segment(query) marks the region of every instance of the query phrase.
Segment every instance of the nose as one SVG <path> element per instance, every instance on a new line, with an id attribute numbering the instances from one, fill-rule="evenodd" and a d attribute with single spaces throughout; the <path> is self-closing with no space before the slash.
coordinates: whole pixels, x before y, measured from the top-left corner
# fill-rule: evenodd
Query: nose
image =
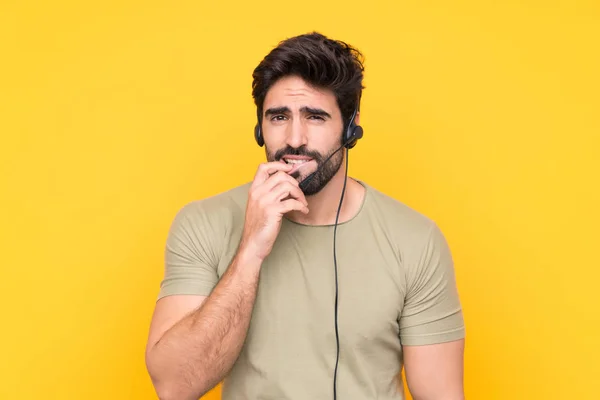
<path id="1" fill-rule="evenodd" d="M 294 118 L 290 124 L 288 124 L 286 144 L 293 148 L 298 148 L 302 146 L 307 144 L 306 128 L 303 123 L 301 118 Z"/>

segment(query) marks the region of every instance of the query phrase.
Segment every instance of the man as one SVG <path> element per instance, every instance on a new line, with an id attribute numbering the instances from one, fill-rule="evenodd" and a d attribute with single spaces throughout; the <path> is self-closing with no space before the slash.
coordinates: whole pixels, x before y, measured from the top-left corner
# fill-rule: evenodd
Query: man
<path id="1" fill-rule="evenodd" d="M 258 167 L 253 181 L 206 199 L 191 202 L 181 209 L 174 220 L 166 244 L 166 270 L 151 325 L 146 356 L 149 373 L 160 399 L 197 399 L 223 380 L 224 400 L 263 399 L 359 399 L 404 400 L 400 371 L 405 368 L 408 387 L 415 400 L 463 400 L 463 358 L 465 330 L 450 252 L 443 235 L 433 221 L 361 181 L 347 177 L 348 151 L 362 135 L 358 109 L 363 87 L 362 54 L 350 46 L 314 33 L 283 40 L 254 70 L 253 95 L 258 110 L 257 142 L 265 147 L 268 161 Z"/>

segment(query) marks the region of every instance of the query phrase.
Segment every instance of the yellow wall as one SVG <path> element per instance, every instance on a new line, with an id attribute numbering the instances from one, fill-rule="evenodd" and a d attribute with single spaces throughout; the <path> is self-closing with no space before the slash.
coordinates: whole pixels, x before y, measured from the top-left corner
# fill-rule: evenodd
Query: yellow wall
<path id="1" fill-rule="evenodd" d="M 251 70 L 278 40 L 314 29 L 357 45 L 367 55 L 367 71 L 362 120 L 366 135 L 351 155 L 351 173 L 439 221 L 453 249 L 468 329 L 466 360 L 466 392 L 469 399 L 598 399 L 600 391 L 599 198 L 600 108 L 600 6 L 595 1 L 541 1 L 319 2 L 320 6 L 273 0 L 222 6 L 213 1 L 165 2 L 3 2 L 0 8 L 1 256 L 0 399 L 154 399 L 142 358 L 147 329 L 162 271 L 162 254 L 166 231 L 176 211 L 187 201 L 211 195 L 250 179 L 264 154 L 252 141 L 254 114 L 250 93 Z"/>

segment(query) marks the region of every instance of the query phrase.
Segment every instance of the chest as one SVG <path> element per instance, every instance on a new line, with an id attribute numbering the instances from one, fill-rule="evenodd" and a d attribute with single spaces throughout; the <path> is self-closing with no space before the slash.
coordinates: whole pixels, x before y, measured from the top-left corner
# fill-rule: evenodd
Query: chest
<path id="1" fill-rule="evenodd" d="M 334 257 L 333 229 L 325 229 L 302 232 L 291 230 L 282 230 L 272 252 L 263 265 L 248 339 L 277 340 L 283 336 L 291 343 L 297 342 L 299 349 L 307 339 L 329 345 L 335 340 L 335 313 L 336 287 L 338 296 L 338 326 L 342 343 L 353 348 L 361 347 L 374 341 L 396 341 L 398 333 L 398 318 L 401 313 L 405 290 L 403 282 L 402 263 L 392 245 L 383 238 L 368 235 L 364 232 L 338 227 Z"/>

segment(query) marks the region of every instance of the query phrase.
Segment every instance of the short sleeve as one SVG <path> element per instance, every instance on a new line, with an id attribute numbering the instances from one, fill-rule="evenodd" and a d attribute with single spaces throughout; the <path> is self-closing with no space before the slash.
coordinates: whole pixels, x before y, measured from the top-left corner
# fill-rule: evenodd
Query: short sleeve
<path id="1" fill-rule="evenodd" d="M 218 281 L 217 267 L 218 261 L 215 239 L 216 236 L 213 227 L 210 223 L 208 214 L 203 210 L 201 202 L 194 202 L 183 207 L 177 214 L 172 223 L 167 237 L 164 256 L 165 269 L 159 292 L 158 299 L 172 295 L 197 295 L 208 296 Z"/>
<path id="2" fill-rule="evenodd" d="M 461 339 L 465 337 L 465 329 L 461 305 L 456 283 L 453 260 L 447 241 L 437 225 L 433 222 L 426 239 L 412 258 L 406 274 L 407 280 L 407 289 L 405 301 L 400 319 L 400 340 L 403 345 L 423 345 L 441 343 Z"/>

